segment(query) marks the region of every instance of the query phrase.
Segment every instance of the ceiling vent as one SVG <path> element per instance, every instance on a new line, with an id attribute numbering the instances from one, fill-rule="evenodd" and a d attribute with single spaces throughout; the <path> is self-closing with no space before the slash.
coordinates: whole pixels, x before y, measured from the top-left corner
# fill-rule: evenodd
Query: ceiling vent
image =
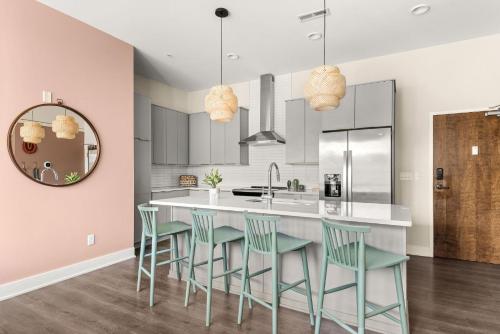
<path id="1" fill-rule="evenodd" d="M 298 15 L 300 22 L 305 22 L 320 18 L 321 18 L 325 15 L 330 15 L 330 11 L 329 8 L 324 9 L 326 10 L 323 9 L 312 12 L 302 14 Z"/>

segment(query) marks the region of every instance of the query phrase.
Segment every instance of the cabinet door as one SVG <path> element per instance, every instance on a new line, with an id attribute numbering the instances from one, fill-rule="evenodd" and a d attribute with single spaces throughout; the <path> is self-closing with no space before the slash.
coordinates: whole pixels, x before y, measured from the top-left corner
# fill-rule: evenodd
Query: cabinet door
<path id="1" fill-rule="evenodd" d="M 355 104 L 356 86 L 348 86 L 346 89 L 346 94 L 342 100 L 340 101 L 340 105 L 335 109 L 330 111 L 326 111 L 321 113 L 322 119 L 321 121 L 322 125 L 322 131 L 326 131 L 346 129 L 350 129 L 354 128 L 355 124 Z"/>
<path id="2" fill-rule="evenodd" d="M 358 128 L 372 127 L 391 126 L 393 122 L 394 104 L 394 92 L 395 88 L 394 81 L 382 81 L 384 82 L 379 82 L 364 84 L 356 86 L 355 111 L 355 127 Z"/>
<path id="3" fill-rule="evenodd" d="M 211 147 L 210 154 L 210 164 L 224 164 L 225 160 L 225 123 L 218 122 L 214 121 L 210 121 L 210 143 Z M 234 122 L 234 118 L 233 120 L 230 122 Z"/>
<path id="4" fill-rule="evenodd" d="M 165 119 L 166 125 L 165 123 L 166 133 L 166 163 L 169 164 L 174 165 L 178 163 L 177 155 L 179 150 L 177 149 L 178 143 L 178 132 L 177 123 L 178 119 L 177 112 L 169 109 L 165 109 L 165 113 L 166 117 Z"/>
<path id="5" fill-rule="evenodd" d="M 188 114 L 180 112 L 177 113 L 178 119 L 177 123 L 178 143 L 178 165 L 187 165 L 189 157 L 189 129 Z"/>
<path id="6" fill-rule="evenodd" d="M 305 142 L 304 135 L 305 137 L 304 116 L 304 107 L 305 99 L 297 99 L 286 101 L 286 162 L 290 164 L 299 163 L 304 163 L 305 159 L 304 151 L 305 149 Z"/>
<path id="7" fill-rule="evenodd" d="M 151 124 L 152 132 L 152 163 L 161 165 L 166 164 L 166 137 L 165 120 L 166 118 L 164 110 L 160 107 L 152 105 L 152 110 Z"/>
<path id="8" fill-rule="evenodd" d="M 305 163 L 318 163 L 319 159 L 319 136 L 321 132 L 321 126 L 322 112 L 317 112 L 310 108 L 306 102 L 305 104 L 305 154 Z"/>
<path id="9" fill-rule="evenodd" d="M 210 121 L 208 113 L 202 112 L 189 115 L 189 164 L 194 165 L 210 164 Z"/>
<path id="10" fill-rule="evenodd" d="M 151 139 L 151 101 L 148 97 L 135 93 L 134 96 L 134 138 L 150 141 Z"/>
<path id="11" fill-rule="evenodd" d="M 248 110 L 245 108 L 239 108 L 238 112 L 234 116 L 233 120 L 230 122 L 225 124 L 225 147 L 224 158 L 225 164 L 242 164 L 244 165 L 249 163 L 248 158 L 249 158 L 248 151 L 249 153 L 248 144 L 239 144 L 240 141 L 248 136 Z"/>

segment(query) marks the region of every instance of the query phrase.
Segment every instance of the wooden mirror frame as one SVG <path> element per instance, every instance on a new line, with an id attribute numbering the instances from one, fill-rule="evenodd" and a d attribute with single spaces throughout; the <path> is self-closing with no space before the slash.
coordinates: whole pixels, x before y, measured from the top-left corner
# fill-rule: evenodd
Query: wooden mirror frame
<path id="1" fill-rule="evenodd" d="M 66 105 L 62 103 L 44 103 L 29 107 L 18 115 L 11 124 L 8 131 L 7 136 L 7 143 L 9 155 L 12 162 L 19 171 L 26 177 L 32 181 L 46 186 L 55 187 L 64 187 L 76 185 L 84 180 L 92 174 L 96 168 L 100 160 L 101 150 L 102 150 L 99 135 L 92 122 L 90 122 L 88 118 L 78 111 L 73 108 Z M 87 123 L 89 127 L 93 132 L 96 138 L 97 148 L 97 154 L 95 162 L 86 174 L 77 181 L 67 184 L 53 184 L 45 183 L 40 180 L 31 177 L 25 173 L 19 165 L 16 160 L 12 148 L 12 133 L 14 129 L 21 117 L 30 111 L 36 108 L 46 106 L 52 106 L 64 108 L 69 110 L 73 112 L 83 119 Z"/>

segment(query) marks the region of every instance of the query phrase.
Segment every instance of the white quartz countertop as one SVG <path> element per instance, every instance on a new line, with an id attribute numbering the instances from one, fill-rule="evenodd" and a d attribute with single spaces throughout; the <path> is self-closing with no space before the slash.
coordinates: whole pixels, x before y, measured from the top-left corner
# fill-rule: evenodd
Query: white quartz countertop
<path id="1" fill-rule="evenodd" d="M 191 187 L 169 186 L 164 187 L 153 187 L 151 191 L 152 193 L 167 192 L 186 190 L 201 191 L 207 191 L 211 188 L 205 186 Z M 309 190 L 298 192 L 294 191 L 282 190 L 274 190 L 274 193 L 280 193 L 306 195 L 318 195 L 319 197 L 319 192 L 314 190 Z M 224 186 L 220 187 L 221 191 L 226 192 L 230 192 L 236 188 L 245 188 L 245 186 Z"/>
<path id="2" fill-rule="evenodd" d="M 242 212 L 246 211 L 256 213 L 317 219 L 326 218 L 344 221 L 363 223 L 389 225 L 407 227 L 412 225 L 410 210 L 404 206 L 388 204 L 349 202 L 309 201 L 301 200 L 273 199 L 271 206 L 266 202 L 256 202 L 260 198 L 241 196 L 236 196 L 226 193 L 221 193 L 217 202 L 210 202 L 208 194 L 205 196 L 198 195 L 194 196 L 178 197 L 151 201 L 152 205 L 192 208 L 208 209 L 224 211 Z"/>

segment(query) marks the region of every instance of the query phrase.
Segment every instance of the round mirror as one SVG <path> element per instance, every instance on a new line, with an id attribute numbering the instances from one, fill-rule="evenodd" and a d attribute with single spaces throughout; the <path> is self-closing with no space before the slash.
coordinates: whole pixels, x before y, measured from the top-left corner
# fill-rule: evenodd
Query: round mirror
<path id="1" fill-rule="evenodd" d="M 16 118 L 9 129 L 8 140 L 9 153 L 13 162 L 22 174 L 36 182 L 50 186 L 66 186 L 76 184 L 90 175 L 98 163 L 100 152 L 100 143 L 96 130 L 86 117 L 72 108 L 61 104 L 41 104 L 27 109 Z"/>

